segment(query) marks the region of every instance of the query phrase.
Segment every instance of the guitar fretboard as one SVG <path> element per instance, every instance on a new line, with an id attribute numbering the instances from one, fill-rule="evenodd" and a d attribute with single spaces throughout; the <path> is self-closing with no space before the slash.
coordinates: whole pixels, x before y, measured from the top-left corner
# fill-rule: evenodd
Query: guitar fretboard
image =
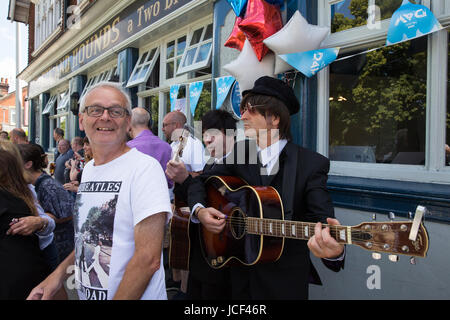
<path id="1" fill-rule="evenodd" d="M 304 240 L 308 240 L 315 234 L 315 223 L 304 222 L 284 220 L 266 219 L 248 217 L 246 220 L 246 229 L 247 233 L 268 236 L 290 238 Z M 352 227 L 348 226 L 335 226 L 324 224 L 322 224 L 323 228 L 328 227 L 330 228 L 330 235 L 339 243 L 348 244 L 352 244 Z"/>

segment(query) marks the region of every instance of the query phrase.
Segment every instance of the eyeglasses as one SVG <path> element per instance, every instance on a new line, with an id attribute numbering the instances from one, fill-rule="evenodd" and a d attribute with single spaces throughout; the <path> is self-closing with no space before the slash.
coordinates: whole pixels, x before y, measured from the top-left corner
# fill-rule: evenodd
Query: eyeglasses
<path id="1" fill-rule="evenodd" d="M 265 105 L 252 105 L 249 103 L 248 102 L 245 106 L 241 107 L 240 108 L 240 112 L 241 116 L 247 111 L 249 111 L 250 114 L 254 114 L 257 110 L 256 109 L 261 107 L 265 107 Z"/>
<path id="2" fill-rule="evenodd" d="M 115 106 L 106 108 L 106 107 L 94 105 L 92 106 L 87 106 L 86 105 L 85 110 L 88 116 L 97 117 L 101 117 L 104 113 L 105 110 L 107 110 L 108 114 L 111 118 L 121 118 L 129 114 L 128 110 L 120 106 Z"/>
<path id="3" fill-rule="evenodd" d="M 167 123 L 163 123 L 162 126 L 164 128 L 172 124 L 175 124 L 177 122 L 169 122 Z"/>

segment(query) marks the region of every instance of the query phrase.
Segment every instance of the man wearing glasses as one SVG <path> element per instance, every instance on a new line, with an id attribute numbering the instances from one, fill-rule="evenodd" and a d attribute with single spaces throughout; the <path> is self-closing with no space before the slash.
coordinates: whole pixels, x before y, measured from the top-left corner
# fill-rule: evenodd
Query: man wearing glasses
<path id="1" fill-rule="evenodd" d="M 165 287 L 165 276 L 162 261 L 162 244 L 165 225 L 172 216 L 166 179 L 160 164 L 154 159 L 126 145 L 127 133 L 130 129 L 131 117 L 131 102 L 128 95 L 119 84 L 108 82 L 101 82 L 90 88 L 80 102 L 79 125 L 89 139 L 94 159 L 85 166 L 78 192 L 74 211 L 75 249 L 58 267 L 53 273 L 30 293 L 28 299 L 50 299 L 58 297 L 64 281 L 68 279 L 67 286 L 76 286 L 80 299 L 98 300 L 111 299 L 167 299 Z M 75 265 L 75 275 L 70 273 L 71 265 Z"/>
<path id="2" fill-rule="evenodd" d="M 312 280 L 318 283 L 317 275 L 309 257 L 309 251 L 323 260 L 325 265 L 336 272 L 343 268 L 344 247 L 331 237 L 329 227 L 323 229 L 319 222 L 337 226 L 339 222 L 334 218 L 334 211 L 331 199 L 326 187 L 329 164 L 328 159 L 310 150 L 302 148 L 291 142 L 290 123 L 290 116 L 298 112 L 300 107 L 292 89 L 282 81 L 271 77 L 262 77 L 257 80 L 251 90 L 244 91 L 241 103 L 241 118 L 244 124 L 244 133 L 249 139 L 236 143 L 233 151 L 223 164 L 219 164 L 193 181 L 190 185 L 188 193 L 189 203 L 194 215 L 210 232 L 218 234 L 222 232 L 227 222 L 226 215 L 212 207 L 206 207 L 207 203 L 204 182 L 208 176 L 238 176 L 252 186 L 272 186 L 278 191 L 283 202 L 284 220 L 318 222 L 311 232 L 312 236 L 308 242 L 286 238 L 281 256 L 274 262 L 246 266 L 242 265 L 231 265 L 230 270 L 230 281 L 232 299 L 308 299 L 308 283 Z"/>

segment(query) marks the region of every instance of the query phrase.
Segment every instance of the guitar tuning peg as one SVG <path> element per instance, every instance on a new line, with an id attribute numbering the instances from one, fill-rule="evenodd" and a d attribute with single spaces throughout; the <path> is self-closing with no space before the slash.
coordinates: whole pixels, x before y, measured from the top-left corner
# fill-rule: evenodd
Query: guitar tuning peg
<path id="1" fill-rule="evenodd" d="M 381 258 L 381 254 L 377 252 L 373 252 L 372 254 L 372 258 L 376 260 L 380 260 Z"/>
<path id="2" fill-rule="evenodd" d="M 372 220 L 375 221 L 376 220 L 376 216 L 375 212 L 372 216 Z"/>
<path id="3" fill-rule="evenodd" d="M 399 256 L 397 255 L 389 255 L 389 260 L 392 262 L 398 262 L 399 260 Z"/>
<path id="4" fill-rule="evenodd" d="M 410 264 L 412 265 L 416 265 L 416 261 L 415 257 L 411 257 L 410 260 Z"/>
<path id="5" fill-rule="evenodd" d="M 389 212 L 389 218 L 392 222 L 395 218 L 395 214 L 393 212 Z"/>
<path id="6" fill-rule="evenodd" d="M 413 219 L 413 215 L 412 212 L 408 212 L 408 219 L 411 220 Z"/>

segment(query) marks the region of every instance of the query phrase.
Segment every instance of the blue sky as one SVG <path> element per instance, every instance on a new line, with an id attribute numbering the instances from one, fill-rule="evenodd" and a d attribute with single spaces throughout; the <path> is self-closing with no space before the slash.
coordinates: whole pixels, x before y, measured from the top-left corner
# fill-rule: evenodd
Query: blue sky
<path id="1" fill-rule="evenodd" d="M 16 59 L 16 29 L 15 22 L 13 23 L 9 20 L 7 20 L 9 4 L 9 0 L 0 0 L 0 44 L 2 49 L 0 51 L 0 78 L 8 78 L 8 82 L 10 83 L 10 92 L 15 90 Z M 20 61 L 19 66 L 21 71 L 26 67 L 28 46 L 27 40 L 28 38 L 28 28 L 25 24 L 20 24 Z M 22 86 L 26 83 L 22 82 Z"/>

